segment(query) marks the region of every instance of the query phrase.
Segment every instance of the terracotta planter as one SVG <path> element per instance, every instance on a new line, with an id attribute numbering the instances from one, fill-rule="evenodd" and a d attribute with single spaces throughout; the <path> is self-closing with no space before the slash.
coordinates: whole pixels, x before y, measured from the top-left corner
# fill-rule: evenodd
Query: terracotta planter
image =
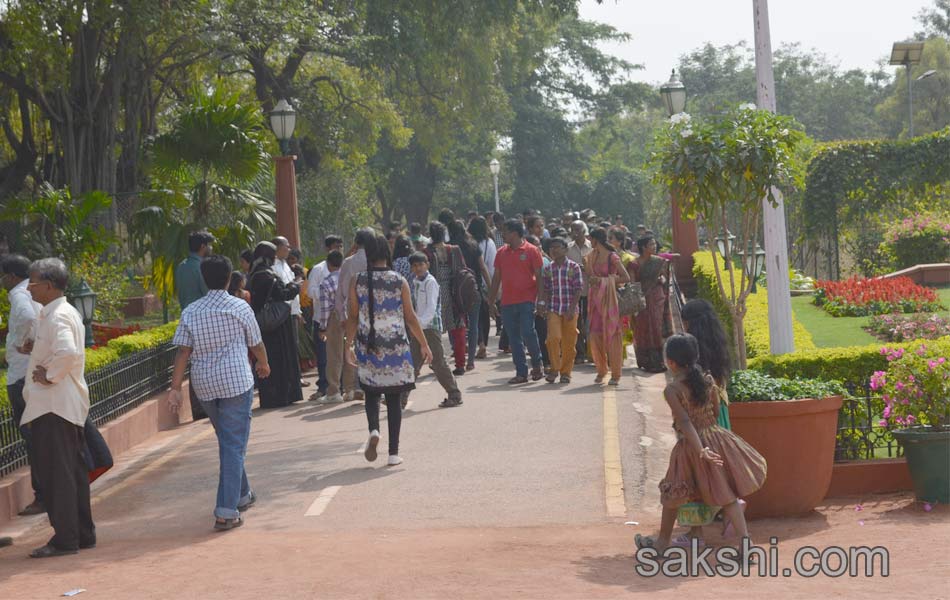
<path id="1" fill-rule="evenodd" d="M 748 498 L 747 517 L 753 518 L 803 515 L 811 511 L 823 500 L 830 486 L 834 457 L 838 412 L 842 404 L 842 396 L 833 396 L 829 398 L 758 402 L 738 402 L 730 404 L 729 410 L 733 431 L 745 440 L 764 456 L 768 464 L 768 476 L 763 487 Z"/>

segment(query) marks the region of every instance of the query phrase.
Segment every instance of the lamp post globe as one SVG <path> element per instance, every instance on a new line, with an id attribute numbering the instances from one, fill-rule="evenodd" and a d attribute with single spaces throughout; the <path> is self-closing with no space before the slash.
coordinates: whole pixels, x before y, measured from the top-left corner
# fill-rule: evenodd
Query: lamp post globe
<path id="1" fill-rule="evenodd" d="M 86 347 L 94 345 L 94 336 L 91 325 L 95 315 L 97 294 L 92 290 L 84 279 L 80 279 L 78 283 L 69 289 L 67 296 L 69 301 L 76 309 L 79 313 L 86 328 L 85 337 Z"/>
<path id="2" fill-rule="evenodd" d="M 686 100 L 686 89 L 683 83 L 677 77 L 674 69 L 668 82 L 660 86 L 660 93 L 669 116 L 681 113 L 685 110 Z"/>
<path id="3" fill-rule="evenodd" d="M 294 132 L 296 121 L 296 112 L 286 99 L 280 99 L 275 107 L 270 113 L 270 119 L 271 127 L 281 146 L 282 153 L 286 154 L 286 148 Z"/>

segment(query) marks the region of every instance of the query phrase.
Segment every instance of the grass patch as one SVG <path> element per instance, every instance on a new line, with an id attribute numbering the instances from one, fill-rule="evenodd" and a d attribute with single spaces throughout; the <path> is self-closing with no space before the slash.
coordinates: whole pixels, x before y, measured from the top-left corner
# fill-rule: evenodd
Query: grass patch
<path id="1" fill-rule="evenodd" d="M 940 303 L 946 308 L 950 309 L 950 286 L 947 287 L 937 288 L 937 293 L 940 299 Z"/>
<path id="2" fill-rule="evenodd" d="M 812 297 L 808 296 L 791 297 L 792 308 L 796 318 L 809 332 L 815 345 L 820 348 L 863 346 L 881 342 L 876 338 L 862 329 L 868 323 L 868 317 L 833 317 L 823 310 L 812 304 Z"/>

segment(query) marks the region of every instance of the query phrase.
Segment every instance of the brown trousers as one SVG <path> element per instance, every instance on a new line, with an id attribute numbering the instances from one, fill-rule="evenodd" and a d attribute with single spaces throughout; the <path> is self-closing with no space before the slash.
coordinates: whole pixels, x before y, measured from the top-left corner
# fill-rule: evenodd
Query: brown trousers
<path id="1" fill-rule="evenodd" d="M 327 370 L 327 396 L 333 396 L 341 393 L 341 377 L 342 379 L 342 393 L 358 390 L 356 369 L 345 361 L 345 351 L 344 326 L 334 310 L 328 318 L 326 334 Z"/>

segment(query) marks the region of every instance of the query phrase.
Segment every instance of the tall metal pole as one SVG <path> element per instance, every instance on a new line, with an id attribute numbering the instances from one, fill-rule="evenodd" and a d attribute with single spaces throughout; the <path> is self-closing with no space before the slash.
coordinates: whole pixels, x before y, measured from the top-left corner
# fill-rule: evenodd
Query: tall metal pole
<path id="1" fill-rule="evenodd" d="M 913 95 L 912 90 L 913 86 L 912 71 L 912 67 L 909 61 L 905 63 L 908 84 L 909 126 L 909 138 L 914 138 L 913 115 Z"/>
<path id="2" fill-rule="evenodd" d="M 500 213 L 500 206 L 498 184 L 498 175 L 493 173 L 494 187 L 495 209 L 495 213 Z"/>
<path id="3" fill-rule="evenodd" d="M 770 341 L 770 350 L 773 355 L 794 352 L 794 344 L 788 263 L 787 238 L 783 198 L 779 189 L 773 187 L 772 192 L 776 201 L 774 206 L 767 198 L 763 199 L 763 215 Z M 759 108 L 775 112 L 774 81 L 767 0 L 753 0 L 754 18 L 756 79 L 757 83 L 757 104 Z"/>

